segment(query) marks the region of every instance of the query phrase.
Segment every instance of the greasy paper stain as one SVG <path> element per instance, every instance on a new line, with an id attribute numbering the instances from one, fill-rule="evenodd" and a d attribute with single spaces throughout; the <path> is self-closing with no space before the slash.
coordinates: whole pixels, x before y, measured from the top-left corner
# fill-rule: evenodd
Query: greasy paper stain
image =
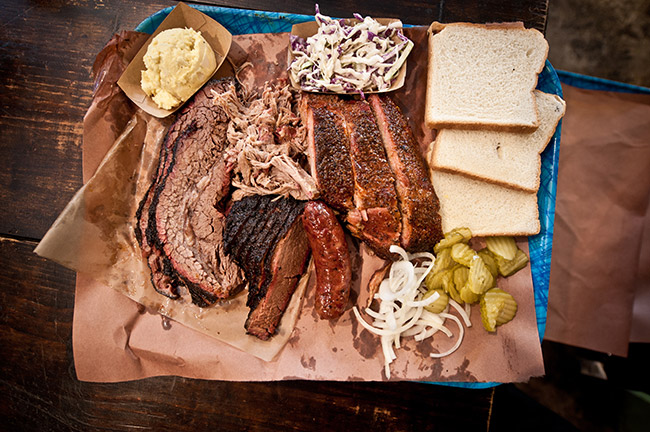
<path id="1" fill-rule="evenodd" d="M 361 356 L 367 359 L 373 359 L 377 351 L 379 342 L 378 338 L 367 330 L 363 329 L 359 335 L 353 339 L 353 344 L 354 348 L 361 354 Z"/>
<path id="2" fill-rule="evenodd" d="M 315 358 L 310 356 L 308 360 L 304 354 L 302 357 L 301 355 L 301 364 L 303 368 L 308 369 L 315 371 L 316 367 L 316 360 Z"/>
<path id="3" fill-rule="evenodd" d="M 300 339 L 300 329 L 297 327 L 295 327 L 291 335 L 287 341 L 289 345 L 293 347 L 297 346 Z"/>
<path id="4" fill-rule="evenodd" d="M 430 354 L 434 352 L 434 350 L 433 345 L 430 340 L 426 340 L 416 344 L 416 348 L 415 349 L 418 354 L 423 357 L 429 358 Z"/>
<path id="5" fill-rule="evenodd" d="M 512 363 L 512 358 L 516 358 L 517 354 L 516 343 L 510 337 L 506 336 L 503 340 L 502 347 L 503 345 L 504 356 L 507 360 L 508 370 L 514 370 Z"/>
<path id="6" fill-rule="evenodd" d="M 468 368 L 470 364 L 470 359 L 465 358 L 461 365 L 456 369 L 456 373 L 445 377 L 447 379 L 451 381 L 473 382 L 477 381 L 476 377 L 472 373 L 468 372 Z"/>

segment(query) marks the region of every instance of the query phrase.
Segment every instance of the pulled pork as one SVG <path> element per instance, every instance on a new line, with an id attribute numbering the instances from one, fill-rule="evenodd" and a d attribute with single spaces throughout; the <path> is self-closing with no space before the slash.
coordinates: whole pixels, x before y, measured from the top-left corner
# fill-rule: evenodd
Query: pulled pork
<path id="1" fill-rule="evenodd" d="M 289 196 L 301 200 L 311 200 L 317 196 L 317 188 L 314 180 L 301 164 L 304 160 L 306 147 L 306 130 L 302 124 L 298 112 L 298 100 L 300 96 L 284 82 L 274 83 L 266 83 L 261 95 L 247 94 L 242 99 L 238 96 L 234 83 L 226 93 L 214 94 L 213 102 L 221 107 L 228 115 L 230 119 L 227 131 L 227 138 L 231 145 L 227 151 L 226 159 L 233 167 L 232 185 L 236 188 L 233 194 L 234 201 L 250 195 L 272 195 Z"/>

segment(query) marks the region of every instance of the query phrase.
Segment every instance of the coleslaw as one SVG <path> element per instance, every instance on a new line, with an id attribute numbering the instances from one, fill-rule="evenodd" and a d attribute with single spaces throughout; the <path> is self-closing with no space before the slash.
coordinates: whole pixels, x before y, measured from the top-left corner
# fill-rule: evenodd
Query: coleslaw
<path id="1" fill-rule="evenodd" d="M 358 93 L 384 91 L 390 89 L 407 57 L 413 48 L 413 42 L 403 35 L 401 22 L 397 21 L 384 25 L 370 17 L 363 17 L 355 13 L 354 17 L 357 22 L 350 24 L 345 20 L 332 18 L 321 15 L 317 4 L 315 18 L 319 26 L 318 33 L 305 39 L 291 34 L 291 50 L 294 58 L 289 67 L 289 73 L 293 82 L 306 91 L 342 93 Z"/>

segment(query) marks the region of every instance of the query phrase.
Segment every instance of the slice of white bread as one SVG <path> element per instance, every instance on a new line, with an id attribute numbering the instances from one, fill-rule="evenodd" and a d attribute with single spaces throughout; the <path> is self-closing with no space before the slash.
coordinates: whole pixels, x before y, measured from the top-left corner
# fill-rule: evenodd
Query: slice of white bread
<path id="1" fill-rule="evenodd" d="M 565 113 L 566 104 L 559 96 L 534 90 L 541 125 L 532 133 L 502 132 L 487 130 L 444 129 L 439 131 L 434 142 L 430 160 L 432 168 L 465 175 L 473 178 L 530 192 L 535 192 L 539 189 L 541 160 L 540 155 L 552 138 L 558 123 Z"/>
<path id="2" fill-rule="evenodd" d="M 442 24 L 435 22 L 429 29 L 429 53 L 425 116 L 425 124 L 431 129 L 452 128 L 489 128 L 497 130 L 533 131 L 539 124 L 533 93 L 539 74 L 543 69 L 548 52 L 548 43 L 540 32 L 534 29 L 527 29 L 520 23 L 480 24 L 458 23 Z"/>
<path id="3" fill-rule="evenodd" d="M 527 236 L 539 233 L 540 227 L 537 198 L 535 193 L 524 192 L 468 178 L 460 175 L 447 173 L 439 171 L 431 171 L 431 177 L 434 188 L 440 202 L 440 212 L 443 232 L 448 232 L 455 228 L 464 227 L 469 228 L 474 236 Z"/>

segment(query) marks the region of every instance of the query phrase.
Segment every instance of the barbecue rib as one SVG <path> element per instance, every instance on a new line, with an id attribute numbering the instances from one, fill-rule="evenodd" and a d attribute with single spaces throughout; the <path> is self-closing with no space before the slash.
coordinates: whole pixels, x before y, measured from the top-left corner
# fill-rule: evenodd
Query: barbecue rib
<path id="1" fill-rule="evenodd" d="M 270 195 L 252 195 L 234 203 L 227 214 L 224 238 L 225 250 L 244 270 L 248 284 L 248 293 L 247 306 L 251 308 L 245 327 L 248 333 L 266 341 L 274 334 L 298 282 L 305 270 L 310 253 L 306 236 L 300 218 L 306 202 Z"/>
<path id="2" fill-rule="evenodd" d="M 163 295 L 173 298 L 189 293 L 193 303 L 205 307 L 218 300 L 229 297 L 243 287 L 243 274 L 236 264 L 223 252 L 222 235 L 225 218 L 216 207 L 228 193 L 230 182 L 230 170 L 224 161 L 224 151 L 228 144 L 226 140 L 227 117 L 223 111 L 212 103 L 213 91 L 219 93 L 227 90 L 233 79 L 212 80 L 199 91 L 182 111 L 167 133 L 160 152 L 159 166 L 153 183 L 140 203 L 137 213 L 136 235 L 151 271 L 154 288 Z"/>
<path id="3" fill-rule="evenodd" d="M 354 181 L 350 156 L 350 145 L 343 120 L 336 109 L 340 103 L 339 97 L 331 95 L 318 95 L 304 92 L 301 101 L 301 109 L 302 119 L 307 128 L 308 151 L 312 175 L 315 179 L 320 193 L 320 198 L 333 208 L 343 213 L 353 209 Z"/>
<path id="4" fill-rule="evenodd" d="M 384 258 L 390 258 L 390 245 L 398 244 L 401 227 L 395 184 L 395 177 L 389 166 L 380 133 L 369 105 L 364 101 L 349 100 L 343 103 L 339 112 L 344 118 L 350 143 L 350 151 L 355 185 L 354 194 L 355 208 L 349 212 L 346 218 L 348 227 L 353 234 L 361 239 L 378 255 Z"/>
<path id="5" fill-rule="evenodd" d="M 390 167 L 395 174 L 396 180 L 395 184 L 401 213 L 402 229 L 400 239 L 402 247 L 408 251 L 425 251 L 432 250 L 434 245 L 443 237 L 439 212 L 439 202 L 429 178 L 428 169 L 410 128 L 399 108 L 389 96 L 370 95 L 368 99 L 376 118 L 383 140 Z"/>
<path id="6" fill-rule="evenodd" d="M 364 241 L 376 254 L 384 258 L 390 258 L 389 246 L 393 244 L 399 244 L 401 225 L 395 186 L 395 178 L 388 163 L 380 132 L 370 107 L 367 102 L 330 95 L 318 95 L 304 93 L 302 103 L 303 120 L 307 127 L 312 175 L 316 177 L 323 201 L 342 213 L 352 234 Z"/>

